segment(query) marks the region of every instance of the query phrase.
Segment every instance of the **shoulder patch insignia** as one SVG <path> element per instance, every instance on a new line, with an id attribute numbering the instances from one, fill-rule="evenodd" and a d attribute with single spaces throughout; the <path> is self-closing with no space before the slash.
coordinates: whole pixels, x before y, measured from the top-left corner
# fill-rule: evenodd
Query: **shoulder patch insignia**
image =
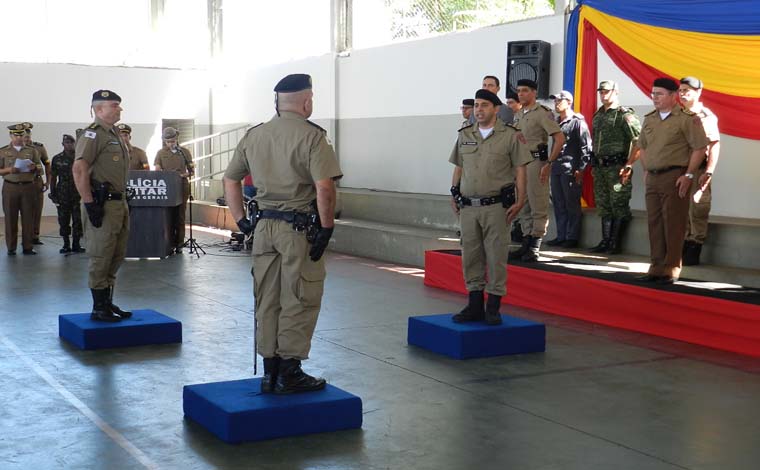
<path id="1" fill-rule="evenodd" d="M 527 145 L 527 140 L 523 134 L 518 129 L 516 136 L 519 142 L 524 145 Z"/>
<path id="2" fill-rule="evenodd" d="M 696 125 L 702 125 L 702 117 L 698 116 L 699 115 L 694 115 L 692 119 L 693 123 Z"/>
<path id="3" fill-rule="evenodd" d="M 95 139 L 97 134 L 95 131 L 89 129 L 84 132 L 83 136 L 90 139 Z"/>
<path id="4" fill-rule="evenodd" d="M 635 115 L 633 114 L 626 114 L 624 118 L 627 123 L 631 123 L 635 121 L 636 119 Z"/>
<path id="5" fill-rule="evenodd" d="M 327 131 L 323 128 L 315 123 L 307 119 L 306 122 L 315 127 L 326 133 Z"/>

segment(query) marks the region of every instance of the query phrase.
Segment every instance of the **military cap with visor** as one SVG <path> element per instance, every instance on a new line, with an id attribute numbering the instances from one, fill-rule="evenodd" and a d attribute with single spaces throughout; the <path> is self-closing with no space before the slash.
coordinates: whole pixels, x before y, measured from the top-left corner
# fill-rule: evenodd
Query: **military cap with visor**
<path id="1" fill-rule="evenodd" d="M 62 139 L 62 143 L 74 143 L 75 141 L 74 137 L 68 134 L 63 134 Z"/>
<path id="2" fill-rule="evenodd" d="M 609 80 L 604 80 L 600 82 L 598 86 L 597 91 L 604 91 L 617 90 L 618 86 L 616 82 Z"/>
<path id="3" fill-rule="evenodd" d="M 167 127 L 163 130 L 162 135 L 162 139 L 165 140 L 169 140 L 177 138 L 179 135 L 179 131 L 172 127 Z"/>
<path id="4" fill-rule="evenodd" d="M 312 89 L 312 80 L 310 75 L 306 74 L 290 74 L 280 80 L 276 85 L 273 92 L 282 93 L 294 93 L 309 89 Z"/>
<path id="5" fill-rule="evenodd" d="M 132 130 L 132 129 L 129 125 L 122 123 L 121 123 L 117 125 L 118 130 L 122 133 L 131 134 Z"/>
<path id="6" fill-rule="evenodd" d="M 24 135 L 26 132 L 26 128 L 23 123 L 17 123 L 19 124 L 15 124 L 8 126 L 10 133 L 10 134 L 17 135 Z"/>
<path id="7" fill-rule="evenodd" d="M 703 88 L 703 85 L 701 81 L 697 78 L 692 76 L 688 76 L 680 79 L 680 84 L 684 84 L 692 88 L 693 89 L 698 90 Z"/>
<path id="8" fill-rule="evenodd" d="M 462 101 L 462 105 L 465 106 L 474 106 L 474 99 L 463 99 Z"/>
<path id="9" fill-rule="evenodd" d="M 537 85 L 535 81 L 528 79 L 522 79 L 518 80 L 517 85 L 518 87 L 523 86 L 528 87 L 535 90 L 537 89 Z"/>

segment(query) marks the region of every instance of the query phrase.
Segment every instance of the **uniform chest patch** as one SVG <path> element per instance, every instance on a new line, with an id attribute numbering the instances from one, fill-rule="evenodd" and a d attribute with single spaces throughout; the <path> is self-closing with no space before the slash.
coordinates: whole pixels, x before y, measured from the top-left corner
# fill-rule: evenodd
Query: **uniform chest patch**
<path id="1" fill-rule="evenodd" d="M 477 142 L 471 141 L 464 141 L 466 142 L 462 142 L 462 145 L 470 146 L 474 146 L 477 145 Z"/>
<path id="2" fill-rule="evenodd" d="M 84 137 L 92 139 L 95 139 L 97 134 L 96 133 L 95 131 L 90 130 L 86 130 L 84 134 Z"/>
<path id="3" fill-rule="evenodd" d="M 121 158 L 117 155 L 114 155 L 112 158 L 114 162 L 118 162 L 120 159 Z"/>

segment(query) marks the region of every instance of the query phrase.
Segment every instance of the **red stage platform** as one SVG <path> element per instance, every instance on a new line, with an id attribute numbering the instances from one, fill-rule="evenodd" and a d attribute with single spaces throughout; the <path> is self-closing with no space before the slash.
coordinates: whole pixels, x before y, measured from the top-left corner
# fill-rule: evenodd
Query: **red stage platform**
<path id="1" fill-rule="evenodd" d="M 732 300 L 720 298 L 720 294 L 700 295 L 698 288 L 689 293 L 689 287 L 677 287 L 681 292 L 668 288 L 663 289 L 628 283 L 619 274 L 615 281 L 545 269 L 539 262 L 535 268 L 524 265 L 508 265 L 507 295 L 503 299 L 504 303 L 624 329 L 660 336 L 733 352 L 760 357 L 760 304 L 736 301 L 737 294 L 731 293 Z M 425 285 L 466 294 L 459 253 L 447 251 L 426 251 L 425 256 Z M 747 297 L 757 301 L 757 293 L 753 291 Z M 634 275 L 624 274 L 632 280 Z"/>

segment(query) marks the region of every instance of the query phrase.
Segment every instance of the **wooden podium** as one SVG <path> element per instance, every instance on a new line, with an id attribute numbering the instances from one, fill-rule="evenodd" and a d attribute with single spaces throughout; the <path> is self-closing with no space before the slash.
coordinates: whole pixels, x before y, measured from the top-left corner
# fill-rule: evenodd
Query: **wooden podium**
<path id="1" fill-rule="evenodd" d="M 133 170 L 129 173 L 128 187 L 135 193 L 129 203 L 130 209 L 130 230 L 126 258 L 163 258 L 170 255 L 174 247 L 174 241 L 172 235 L 172 212 L 182 203 L 182 191 L 181 178 L 176 171 L 159 171 Z"/>

